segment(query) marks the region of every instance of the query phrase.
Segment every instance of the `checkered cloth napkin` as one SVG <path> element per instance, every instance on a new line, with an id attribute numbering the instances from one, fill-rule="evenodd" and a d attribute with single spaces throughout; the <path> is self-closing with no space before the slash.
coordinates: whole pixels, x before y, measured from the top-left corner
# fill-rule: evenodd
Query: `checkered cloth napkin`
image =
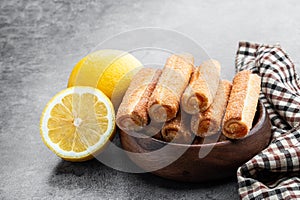
<path id="1" fill-rule="evenodd" d="M 299 78 L 297 74 L 293 63 L 287 54 L 281 49 L 279 45 L 263 45 L 244 42 L 240 42 L 236 58 L 236 70 L 239 71 L 247 69 L 261 76 L 262 79 L 260 99 L 264 104 L 270 117 L 272 128 L 273 139 L 267 148 L 240 167 L 237 172 L 239 196 L 243 199 L 300 199 L 300 86 Z"/>

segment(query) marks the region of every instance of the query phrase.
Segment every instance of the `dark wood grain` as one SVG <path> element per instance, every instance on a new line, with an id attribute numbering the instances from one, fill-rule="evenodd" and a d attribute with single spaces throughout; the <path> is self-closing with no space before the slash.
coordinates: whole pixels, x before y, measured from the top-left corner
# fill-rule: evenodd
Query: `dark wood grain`
<path id="1" fill-rule="evenodd" d="M 271 137 L 271 126 L 270 121 L 263 104 L 259 102 L 255 120 L 253 127 L 250 132 L 245 138 L 237 140 L 230 140 L 209 144 L 192 145 L 168 143 L 152 138 L 136 138 L 124 132 L 120 131 L 122 145 L 124 149 L 130 152 L 141 153 L 154 152 L 168 145 L 169 150 L 162 154 L 152 153 L 145 156 L 140 154 L 130 155 L 130 159 L 142 168 L 159 176 L 179 181 L 198 182 L 221 179 L 235 175 L 237 168 L 250 159 L 262 150 L 269 144 Z M 167 159 L 177 156 L 176 152 L 180 152 L 181 151 L 185 152 L 180 157 L 169 165 L 160 169 L 156 168 Z M 199 150 L 211 150 L 207 155 L 202 158 L 199 158 Z"/>

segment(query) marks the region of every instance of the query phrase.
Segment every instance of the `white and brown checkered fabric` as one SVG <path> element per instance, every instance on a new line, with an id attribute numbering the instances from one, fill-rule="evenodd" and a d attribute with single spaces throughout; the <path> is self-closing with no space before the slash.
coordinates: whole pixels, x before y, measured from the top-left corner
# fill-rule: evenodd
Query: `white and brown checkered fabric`
<path id="1" fill-rule="evenodd" d="M 243 199 L 300 199 L 300 89 L 299 78 L 297 74 L 293 63 L 287 54 L 277 45 L 266 45 L 254 44 L 246 42 L 240 42 L 236 58 L 236 71 L 248 69 L 257 74 L 262 78 L 260 99 L 264 104 L 269 114 L 272 126 L 273 139 L 267 148 L 240 167 L 237 172 L 239 196 Z"/>

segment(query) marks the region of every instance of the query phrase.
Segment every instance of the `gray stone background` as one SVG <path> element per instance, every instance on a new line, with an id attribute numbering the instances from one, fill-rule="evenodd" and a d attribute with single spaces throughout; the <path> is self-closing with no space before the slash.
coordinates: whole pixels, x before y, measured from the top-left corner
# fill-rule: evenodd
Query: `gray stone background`
<path id="1" fill-rule="evenodd" d="M 85 198 L 94 199 L 238 199 L 236 179 L 199 184 L 179 183 L 163 179 L 150 174 L 130 174 L 117 171 L 103 165 L 95 160 L 83 163 L 71 163 L 63 161 L 57 157 L 44 146 L 39 134 L 39 119 L 43 108 L 51 97 L 66 86 L 69 74 L 76 63 L 101 41 L 117 33 L 139 27 L 152 26 L 177 30 L 189 36 L 199 43 L 210 55 L 220 61 L 223 67 L 222 73 L 225 78 L 232 78 L 234 71 L 234 58 L 237 47 L 238 41 L 245 40 L 271 44 L 278 43 L 289 53 L 299 72 L 300 32 L 300 3 L 295 0 L 291 1 L 258 0 L 250 1 L 243 0 L 221 1 L 214 0 L 208 1 L 165 1 L 161 0 L 143 1 L 96 1 L 88 0 L 72 1 L 60 0 L 50 1 L 0 0 L 0 142 L 0 199 L 81 199 Z"/>

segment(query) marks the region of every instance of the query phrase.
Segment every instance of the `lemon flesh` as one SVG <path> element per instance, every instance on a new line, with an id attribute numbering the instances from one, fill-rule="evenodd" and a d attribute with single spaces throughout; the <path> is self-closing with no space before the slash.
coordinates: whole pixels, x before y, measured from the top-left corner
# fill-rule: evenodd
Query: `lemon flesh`
<path id="1" fill-rule="evenodd" d="M 40 123 L 40 130 L 42 138 L 47 147 L 60 157 L 66 160 L 73 161 L 82 161 L 89 160 L 102 151 L 110 139 L 114 136 L 115 130 L 115 116 L 113 106 L 108 98 L 99 90 L 91 87 L 86 87 L 76 86 L 64 90 L 60 92 L 51 99 L 45 108 L 42 115 Z"/>

